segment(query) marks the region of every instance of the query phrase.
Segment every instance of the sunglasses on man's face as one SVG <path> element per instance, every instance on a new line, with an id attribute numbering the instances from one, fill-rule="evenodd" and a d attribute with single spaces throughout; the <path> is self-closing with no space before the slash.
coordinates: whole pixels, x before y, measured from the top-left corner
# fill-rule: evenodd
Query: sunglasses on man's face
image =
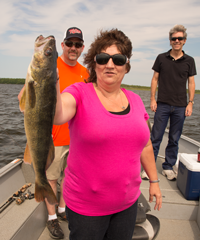
<path id="1" fill-rule="evenodd" d="M 65 42 L 64 40 L 65 45 L 68 47 L 76 46 L 74 47 L 78 48 L 81 48 L 83 46 L 83 42 L 75 42 L 66 40 Z"/>
<path id="2" fill-rule="evenodd" d="M 176 41 L 178 39 L 180 41 L 184 40 L 186 38 L 182 37 L 172 37 L 171 39 L 172 41 Z"/>
<path id="3" fill-rule="evenodd" d="M 106 53 L 101 53 L 96 55 L 94 60 L 100 65 L 102 65 L 107 64 L 110 58 L 112 58 L 113 63 L 118 66 L 122 66 L 126 64 L 128 62 L 128 58 L 125 55 L 119 54 L 110 55 Z"/>

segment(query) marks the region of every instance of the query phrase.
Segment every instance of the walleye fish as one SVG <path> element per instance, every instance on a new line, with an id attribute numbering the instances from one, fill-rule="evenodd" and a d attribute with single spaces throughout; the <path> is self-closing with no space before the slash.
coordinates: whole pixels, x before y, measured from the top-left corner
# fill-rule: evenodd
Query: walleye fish
<path id="1" fill-rule="evenodd" d="M 54 146 L 52 138 L 52 132 L 53 120 L 55 112 L 56 100 L 57 58 L 58 54 L 56 49 L 55 38 L 51 36 L 44 38 L 41 34 L 35 41 L 35 47 L 33 57 L 28 69 L 25 86 L 20 102 L 20 109 L 24 114 L 24 121 L 25 131 L 27 139 L 27 143 L 24 155 L 24 161 L 27 163 L 33 163 L 35 174 L 35 198 L 37 202 L 44 201 L 45 197 L 51 205 L 57 203 L 57 199 L 46 177 L 46 173 L 45 172 L 52 162 L 54 158 Z"/>

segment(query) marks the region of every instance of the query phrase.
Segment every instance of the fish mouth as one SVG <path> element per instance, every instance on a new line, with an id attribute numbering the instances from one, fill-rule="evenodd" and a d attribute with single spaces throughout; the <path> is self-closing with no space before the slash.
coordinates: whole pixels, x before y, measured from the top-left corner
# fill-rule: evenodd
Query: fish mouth
<path id="1" fill-rule="evenodd" d="M 44 35 L 41 35 L 37 37 L 35 41 L 35 53 L 39 52 L 44 50 L 45 51 L 47 47 L 49 48 L 53 48 L 51 50 L 52 52 L 52 50 L 55 46 L 55 39 L 53 35 L 51 35 L 45 38 L 45 37 L 42 36 Z"/>
<path id="2" fill-rule="evenodd" d="M 41 35 L 37 37 L 35 41 L 35 44 L 38 48 L 39 47 L 44 44 L 50 40 L 51 40 L 55 41 L 55 37 L 52 35 L 49 36 L 45 38 L 45 37 L 42 36 L 44 35 Z"/>

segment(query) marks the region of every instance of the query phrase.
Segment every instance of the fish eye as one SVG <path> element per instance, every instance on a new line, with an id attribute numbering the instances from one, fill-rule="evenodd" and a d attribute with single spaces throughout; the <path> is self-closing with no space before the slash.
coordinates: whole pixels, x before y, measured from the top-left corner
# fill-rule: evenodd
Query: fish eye
<path id="1" fill-rule="evenodd" d="M 46 57 L 47 56 L 51 55 L 52 51 L 51 47 L 50 49 L 49 47 L 45 52 Z"/>

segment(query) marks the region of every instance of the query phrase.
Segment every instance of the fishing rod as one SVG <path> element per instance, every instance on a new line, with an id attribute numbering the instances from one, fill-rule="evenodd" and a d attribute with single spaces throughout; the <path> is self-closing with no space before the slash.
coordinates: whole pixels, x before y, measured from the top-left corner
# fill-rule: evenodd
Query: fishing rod
<path id="1" fill-rule="evenodd" d="M 27 188 L 29 188 L 32 184 L 33 183 L 29 183 L 24 185 L 19 189 L 21 190 L 19 190 L 12 195 L 1 207 L 0 205 L 0 213 L 2 213 L 11 203 L 23 193 L 25 192 Z M 31 199 L 30 197 L 29 199 Z"/>

